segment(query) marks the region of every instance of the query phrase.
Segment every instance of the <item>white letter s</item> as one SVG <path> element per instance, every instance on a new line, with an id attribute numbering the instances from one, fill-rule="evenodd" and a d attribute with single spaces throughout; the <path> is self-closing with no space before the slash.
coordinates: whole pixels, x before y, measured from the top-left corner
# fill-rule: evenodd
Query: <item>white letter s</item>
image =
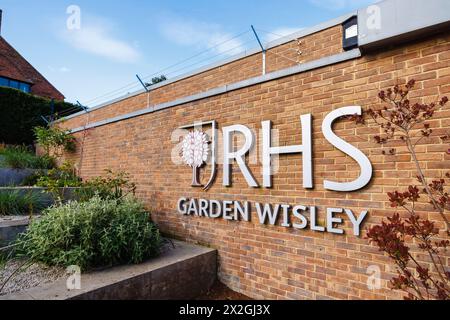
<path id="1" fill-rule="evenodd" d="M 325 189 L 345 192 L 359 190 L 368 184 L 372 177 L 372 166 L 370 161 L 364 153 L 339 137 L 333 132 L 332 127 L 334 121 L 341 117 L 351 115 L 361 115 L 362 111 L 360 106 L 348 106 L 350 107 L 345 107 L 335 110 L 327 115 L 324 120 L 322 126 L 322 130 L 325 137 L 331 144 L 351 157 L 358 163 L 361 169 L 360 176 L 355 180 L 351 182 L 342 183 L 324 180 L 324 185 Z"/>

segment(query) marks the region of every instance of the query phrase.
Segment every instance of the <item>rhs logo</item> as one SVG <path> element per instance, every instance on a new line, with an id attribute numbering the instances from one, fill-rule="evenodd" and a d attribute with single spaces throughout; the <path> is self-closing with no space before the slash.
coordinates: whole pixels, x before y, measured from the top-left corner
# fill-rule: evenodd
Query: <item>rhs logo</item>
<path id="1" fill-rule="evenodd" d="M 252 174 L 249 165 L 262 164 L 262 188 L 272 188 L 272 176 L 277 173 L 279 168 L 278 159 L 280 155 L 293 154 L 302 154 L 303 188 L 308 189 L 314 188 L 313 169 L 312 114 L 300 115 L 301 139 L 301 145 L 280 146 L 278 139 L 279 135 L 277 129 L 273 129 L 271 121 L 262 121 L 259 134 L 245 125 L 237 124 L 222 128 L 221 141 L 221 147 L 217 148 L 217 137 L 219 137 L 216 121 L 202 122 L 178 128 L 182 131 L 171 137 L 174 142 L 179 141 L 179 137 L 184 137 L 179 147 L 178 157 L 181 155 L 181 161 L 176 161 L 173 157 L 174 163 L 182 162 L 192 167 L 192 187 L 202 187 L 207 191 L 215 181 L 218 159 L 223 168 L 223 186 L 232 187 L 232 164 L 236 163 L 249 187 L 257 188 L 261 186 Z M 366 186 L 371 180 L 373 172 L 372 164 L 366 155 L 354 146 L 344 140 L 333 131 L 333 124 L 338 119 L 362 114 L 361 106 L 349 106 L 337 109 L 326 115 L 322 123 L 322 133 L 325 139 L 336 148 L 353 159 L 359 166 L 360 175 L 354 181 L 334 181 L 324 180 L 323 187 L 328 190 L 342 192 L 349 192 L 358 190 Z M 209 180 L 204 187 L 200 182 L 199 175 L 200 170 L 206 163 L 211 165 L 211 174 Z M 204 132 L 205 125 L 211 127 L 210 134 Z M 256 137 L 261 137 L 258 144 Z"/>
<path id="2" fill-rule="evenodd" d="M 181 134 L 183 138 L 178 154 L 181 158 L 181 161 L 192 168 L 192 187 L 202 187 L 205 191 L 209 189 L 214 182 L 216 174 L 216 137 L 217 125 L 215 121 L 211 121 L 207 122 L 198 122 L 193 125 L 184 126 L 179 128 L 175 137 L 177 140 Z M 209 162 L 211 165 L 211 174 L 208 181 L 204 186 L 200 181 L 200 169 L 205 166 Z M 203 131 L 208 126 L 212 128 L 210 134 Z"/>
<path id="3" fill-rule="evenodd" d="M 193 169 L 192 176 L 192 187 L 200 187 L 202 186 L 198 180 L 199 178 L 199 168 L 203 166 L 207 160 L 209 151 L 208 140 L 207 134 L 198 130 L 194 130 L 196 131 L 189 132 L 185 137 L 183 141 L 182 151 L 182 155 L 183 161 Z"/>

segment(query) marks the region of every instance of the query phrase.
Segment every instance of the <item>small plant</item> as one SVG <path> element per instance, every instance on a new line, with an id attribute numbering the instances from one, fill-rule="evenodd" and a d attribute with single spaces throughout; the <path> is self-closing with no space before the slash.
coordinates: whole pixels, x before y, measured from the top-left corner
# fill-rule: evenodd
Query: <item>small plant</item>
<path id="1" fill-rule="evenodd" d="M 61 158 L 65 151 L 68 152 L 74 152 L 76 148 L 75 138 L 72 136 L 68 130 L 64 130 L 55 126 L 53 126 L 48 128 L 44 127 L 35 127 L 34 131 L 37 143 L 44 149 L 46 155 L 50 157 Z"/>
<path id="2" fill-rule="evenodd" d="M 398 212 L 379 225 L 370 228 L 367 234 L 368 239 L 389 256 L 396 266 L 398 275 L 391 280 L 392 289 L 403 290 L 406 294 L 405 299 L 427 300 L 432 299 L 450 300 L 450 274 L 446 260 L 445 252 L 450 245 L 450 241 L 442 237 L 449 236 L 450 226 L 447 215 L 450 209 L 450 197 L 446 184 L 450 177 L 450 173 L 446 173 L 442 179 L 431 180 L 427 178 L 418 159 L 416 147 L 424 139 L 432 135 L 433 131 L 430 126 L 430 122 L 436 111 L 447 104 L 449 98 L 445 97 L 434 103 L 413 103 L 408 99 L 408 95 L 415 85 L 415 81 L 411 80 L 404 87 L 397 84 L 394 88 L 379 92 L 379 99 L 388 105 L 378 110 L 369 109 L 368 114 L 383 132 L 383 135 L 378 135 L 373 138 L 381 146 L 387 145 L 390 141 L 395 141 L 396 145 L 404 145 L 411 156 L 416 168 L 418 185 L 411 185 L 404 191 L 396 191 L 387 193 L 392 208 L 401 209 L 407 214 L 407 218 L 401 218 Z M 430 204 L 431 210 L 439 214 L 447 230 L 441 235 L 435 223 L 426 218 L 421 217 L 417 205 L 422 197 Z M 412 252 L 410 246 L 416 246 L 429 262 L 420 261 L 416 254 Z M 350 117 L 357 123 L 366 123 L 363 117 L 357 115 Z M 391 148 L 387 151 L 382 149 L 382 155 L 394 155 L 397 151 Z M 448 135 L 440 138 L 445 142 L 449 139 Z"/>
<path id="3" fill-rule="evenodd" d="M 6 147 L 0 150 L 1 161 L 0 166 L 16 169 L 51 169 L 55 167 L 55 159 L 47 155 L 43 156 L 37 156 L 30 151 L 27 147 L 23 146 L 12 146 Z"/>
<path id="4" fill-rule="evenodd" d="M 434 223 L 426 219 L 421 219 L 418 215 L 412 214 L 406 219 L 401 219 L 398 213 L 381 224 L 373 227 L 368 232 L 367 237 L 374 243 L 392 259 L 397 267 L 398 275 L 391 280 L 392 289 L 402 290 L 408 294 L 404 299 L 413 300 L 427 300 L 431 299 L 450 300 L 450 274 L 447 270 L 445 263 L 444 253 L 450 245 L 449 240 L 440 240 L 434 239 L 439 236 L 439 232 Z M 411 251 L 410 246 L 412 242 L 417 243 L 420 250 L 424 251 L 430 259 L 433 268 L 431 269 L 422 262 L 418 261 Z M 413 193 L 419 192 L 416 189 Z"/>
<path id="5" fill-rule="evenodd" d="M 16 243 L 16 249 L 19 256 L 25 256 L 33 261 L 53 265 L 66 267 L 72 265 L 78 265 L 84 270 L 121 264 L 139 263 L 157 254 L 161 244 L 160 234 L 156 226 L 152 223 L 149 213 L 144 210 L 143 205 L 130 197 L 126 198 L 122 201 L 112 200 L 102 200 L 99 196 L 95 196 L 87 202 L 80 202 L 72 201 L 64 205 L 48 209 L 42 218 L 31 223 L 28 232 L 20 236 Z"/>
<path id="6" fill-rule="evenodd" d="M 74 187 L 80 187 L 82 183 L 81 179 L 75 174 L 75 170 L 70 162 L 64 162 L 62 166 L 56 169 L 49 170 L 48 172 L 37 179 L 36 186 L 46 188 L 47 192 L 53 195 L 54 200 L 59 204 L 63 203 L 65 188 Z"/>
<path id="7" fill-rule="evenodd" d="M 41 197 L 37 193 L 27 192 L 23 193 L 18 190 L 0 190 L 0 215 L 4 216 L 13 215 L 21 215 L 32 214 L 41 211 L 45 206 Z"/>
<path id="8" fill-rule="evenodd" d="M 52 169 L 56 167 L 56 162 L 54 158 L 50 156 L 44 155 L 42 156 L 36 156 L 35 160 L 32 162 L 31 167 L 33 169 L 44 169 L 42 170 L 48 169 Z"/>
<path id="9" fill-rule="evenodd" d="M 160 75 L 162 76 L 154 77 L 152 78 L 151 83 L 145 83 L 146 88 L 151 86 L 167 80 L 167 77 L 164 75 Z"/>
<path id="10" fill-rule="evenodd" d="M 37 170 L 35 172 L 23 179 L 21 186 L 36 186 L 39 180 L 40 179 L 44 176 L 47 175 L 48 171 L 46 170 Z"/>
<path id="11" fill-rule="evenodd" d="M 6 265 L 6 264 L 8 261 L 6 254 L 4 254 L 4 253 L 0 251 L 0 272 Z"/>
<path id="12" fill-rule="evenodd" d="M 90 180 L 84 183 L 81 188 L 76 191 L 80 201 L 87 201 L 95 195 L 98 195 L 100 198 L 105 200 L 110 199 L 114 199 L 119 200 L 126 196 L 130 194 L 134 195 L 136 187 L 135 184 L 129 181 L 129 175 L 124 172 L 120 172 L 116 173 L 109 169 L 104 171 L 106 172 L 106 176 L 102 177 L 97 177 Z"/>

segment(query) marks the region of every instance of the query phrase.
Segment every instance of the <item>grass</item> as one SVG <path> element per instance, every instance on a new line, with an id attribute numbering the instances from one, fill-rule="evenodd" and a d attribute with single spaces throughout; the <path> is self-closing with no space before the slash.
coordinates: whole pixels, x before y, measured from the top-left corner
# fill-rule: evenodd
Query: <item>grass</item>
<path id="1" fill-rule="evenodd" d="M 4 269 L 4 266 L 5 268 L 7 261 L 8 263 L 8 258 L 1 250 L 0 253 L 0 270 Z"/>
<path id="2" fill-rule="evenodd" d="M 40 195 L 36 193 L 30 192 L 23 193 L 18 190 L 0 190 L 0 215 L 6 216 L 11 215 L 24 215 L 40 211 L 45 208 L 43 201 Z"/>
<path id="3" fill-rule="evenodd" d="M 46 156 L 37 156 L 31 152 L 29 149 L 23 146 L 12 146 L 0 149 L 0 167 L 18 169 L 51 169 L 55 167 L 55 161 L 53 158 Z"/>

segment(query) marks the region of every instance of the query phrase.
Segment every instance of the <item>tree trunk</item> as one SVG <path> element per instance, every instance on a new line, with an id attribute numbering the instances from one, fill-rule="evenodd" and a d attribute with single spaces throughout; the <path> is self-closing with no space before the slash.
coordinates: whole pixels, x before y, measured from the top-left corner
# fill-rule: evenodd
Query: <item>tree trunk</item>
<path id="1" fill-rule="evenodd" d="M 202 186 L 199 181 L 199 172 L 198 167 L 194 167 L 196 166 L 192 167 L 193 171 L 192 184 L 193 187 L 200 187 Z"/>

